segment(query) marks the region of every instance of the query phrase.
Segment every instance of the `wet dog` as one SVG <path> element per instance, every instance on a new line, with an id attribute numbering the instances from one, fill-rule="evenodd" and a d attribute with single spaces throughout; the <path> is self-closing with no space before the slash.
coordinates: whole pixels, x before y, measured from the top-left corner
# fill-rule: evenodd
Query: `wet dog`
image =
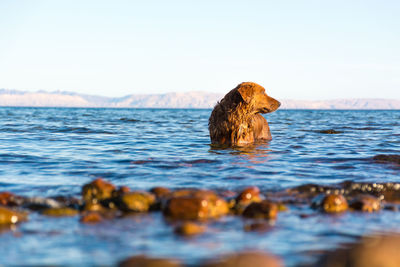
<path id="1" fill-rule="evenodd" d="M 225 95 L 223 99 L 215 106 L 209 119 L 209 131 L 212 144 L 216 144 L 234 146 L 240 146 L 253 143 L 258 140 L 272 140 L 267 120 L 259 113 L 269 113 L 274 111 L 279 108 L 280 102 L 269 96 L 265 93 L 265 89 L 261 86 L 255 83 L 249 82 L 245 82 L 240 84 L 235 88 Z"/>

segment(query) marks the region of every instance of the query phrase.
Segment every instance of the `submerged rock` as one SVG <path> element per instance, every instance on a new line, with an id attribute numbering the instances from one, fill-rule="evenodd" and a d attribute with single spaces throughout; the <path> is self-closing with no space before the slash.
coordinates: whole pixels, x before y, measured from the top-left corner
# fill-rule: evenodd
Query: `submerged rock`
<path id="1" fill-rule="evenodd" d="M 185 236 L 192 236 L 202 234 L 206 229 L 206 227 L 197 223 L 191 222 L 184 222 L 176 227 L 175 229 L 175 233 Z"/>
<path id="2" fill-rule="evenodd" d="M 98 223 L 104 220 L 103 219 L 103 218 L 99 212 L 88 212 L 84 214 L 83 214 L 80 219 L 80 222 L 88 224 L 93 224 Z"/>
<path id="3" fill-rule="evenodd" d="M 390 267 L 396 267 L 400 266 L 400 235 L 377 235 L 379 236 L 364 237 L 357 243 L 351 245 L 348 248 L 338 249 L 336 251 L 330 252 L 320 258 L 315 267 L 365 267 L 369 266 Z"/>
<path id="4" fill-rule="evenodd" d="M 118 267 L 181 267 L 183 266 L 179 261 L 170 259 L 158 258 L 150 258 L 144 255 L 140 255 L 136 256 L 130 257 L 122 261 L 118 264 Z"/>
<path id="5" fill-rule="evenodd" d="M 155 202 L 155 197 L 153 194 L 146 192 L 130 192 L 124 194 L 120 196 L 118 203 L 119 208 L 124 211 L 141 212 L 147 212 L 150 208 Z"/>
<path id="6" fill-rule="evenodd" d="M 215 259 L 207 262 L 200 265 L 202 267 L 284 267 L 282 260 L 277 257 L 264 252 L 250 251 L 248 252 L 242 252 L 222 257 L 219 259 Z"/>
<path id="7" fill-rule="evenodd" d="M 38 211 L 51 208 L 62 208 L 64 205 L 59 202 L 55 200 L 50 198 L 36 197 L 31 197 L 27 198 L 24 198 L 23 203 L 23 207 L 26 208 L 33 210 Z"/>
<path id="8" fill-rule="evenodd" d="M 13 194 L 9 192 L 5 191 L 6 192 L 0 192 L 0 205 L 4 205 L 5 206 L 9 205 L 13 198 L 14 198 L 14 194 Z"/>
<path id="9" fill-rule="evenodd" d="M 47 216 L 58 217 L 65 217 L 74 216 L 78 215 L 79 212 L 77 210 L 69 208 L 63 207 L 65 208 L 49 208 L 42 211 L 42 214 Z"/>
<path id="10" fill-rule="evenodd" d="M 373 160 L 374 160 L 381 163 L 391 163 L 400 164 L 400 155 L 386 154 L 380 154 L 375 156 L 374 155 Z"/>
<path id="11" fill-rule="evenodd" d="M 246 207 L 250 204 L 254 202 L 261 202 L 262 200 L 261 196 L 260 195 L 260 191 L 258 187 L 254 186 L 250 187 L 246 187 L 243 191 L 239 193 L 235 200 L 234 208 L 233 208 L 236 214 L 242 214 Z"/>
<path id="12" fill-rule="evenodd" d="M 321 195 L 317 197 L 314 201 L 313 206 L 320 209 L 325 212 L 328 213 L 337 213 L 346 211 L 348 208 L 348 204 L 346 199 L 343 195 L 339 194 L 329 194 L 327 195 Z"/>
<path id="13" fill-rule="evenodd" d="M 242 215 L 247 218 L 262 219 L 269 219 L 271 220 L 276 219 L 278 212 L 278 205 L 275 203 L 271 202 L 267 200 L 264 200 L 260 202 L 254 202 L 247 206 Z"/>
<path id="14" fill-rule="evenodd" d="M 180 190 L 172 193 L 172 197 L 168 199 L 165 206 L 163 210 L 164 215 L 171 219 L 186 220 L 198 220 L 216 218 L 227 214 L 229 211 L 228 203 L 223 199 L 218 196 L 215 192 L 207 190 Z"/>
<path id="15" fill-rule="evenodd" d="M 244 230 L 248 232 L 266 232 L 272 229 L 272 225 L 269 222 L 265 221 L 258 221 L 254 222 L 248 223 L 244 225 Z"/>
<path id="16" fill-rule="evenodd" d="M 1 207 L 0 205 L 0 225 L 5 224 L 15 224 L 27 220 L 27 214 L 4 207 Z"/>
<path id="17" fill-rule="evenodd" d="M 151 189 L 150 188 L 150 192 L 154 194 L 155 195 L 157 199 L 161 199 L 168 195 L 171 191 L 171 190 L 165 187 L 155 187 Z"/>
<path id="18" fill-rule="evenodd" d="M 360 195 L 352 199 L 352 200 L 349 205 L 352 209 L 365 212 L 370 212 L 379 211 L 381 208 L 381 203 L 379 199 L 373 196 L 369 195 Z"/>
<path id="19" fill-rule="evenodd" d="M 318 131 L 318 133 L 327 134 L 340 134 L 344 132 L 342 131 L 337 131 L 333 129 L 330 129 L 326 130 L 322 130 Z"/>
<path id="20" fill-rule="evenodd" d="M 87 202 L 92 202 L 97 203 L 98 201 L 113 197 L 113 193 L 116 189 L 116 187 L 112 184 L 100 178 L 99 178 L 87 184 L 85 184 L 82 188 L 82 196 L 84 201 Z"/>

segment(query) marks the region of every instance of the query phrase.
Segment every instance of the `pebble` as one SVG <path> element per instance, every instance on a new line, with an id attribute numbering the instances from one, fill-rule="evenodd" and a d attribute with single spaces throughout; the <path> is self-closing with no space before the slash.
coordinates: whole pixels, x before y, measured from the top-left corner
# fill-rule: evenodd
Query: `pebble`
<path id="1" fill-rule="evenodd" d="M 381 208 L 381 203 L 379 199 L 373 196 L 369 195 L 360 195 L 352 200 L 349 205 L 352 209 L 359 211 L 368 212 L 372 212 L 379 211 Z"/>
<path id="2" fill-rule="evenodd" d="M 50 208 L 46 209 L 41 212 L 44 215 L 54 217 L 65 217 L 74 216 L 78 215 L 79 212 L 77 210 L 69 208 L 63 207 L 65 208 Z"/>
<path id="3" fill-rule="evenodd" d="M 191 222 L 183 222 L 183 223 L 177 226 L 174 231 L 177 234 L 185 236 L 192 236 L 202 234 L 206 229 L 206 227 L 197 223 Z"/>
<path id="4" fill-rule="evenodd" d="M 347 248 L 338 249 L 322 256 L 314 267 L 368 267 L 372 266 L 387 267 L 396 267 L 400 266 L 400 255 L 399 251 L 400 247 L 400 236 L 395 234 L 391 235 L 386 235 L 368 236 L 363 238 L 358 242 Z"/>
<path id="5" fill-rule="evenodd" d="M 82 188 L 82 196 L 84 201 L 87 202 L 93 202 L 95 203 L 101 200 L 107 199 L 112 197 L 113 193 L 116 189 L 116 187 L 112 184 L 100 178 L 99 178 L 87 184 L 85 184 Z"/>
<path id="6" fill-rule="evenodd" d="M 283 263 L 281 259 L 277 257 L 264 252 L 252 251 L 242 252 L 229 255 L 203 263 L 200 267 L 284 267 Z"/>
<path id="7" fill-rule="evenodd" d="M 4 207 L 1 207 L 0 205 L 0 225 L 5 224 L 14 224 L 18 223 L 22 221 L 26 221 L 27 219 L 27 214 L 20 212 Z"/>
<path id="8" fill-rule="evenodd" d="M 170 259 L 158 258 L 150 258 L 144 255 L 140 255 L 136 256 L 130 257 L 122 261 L 118 264 L 118 267 L 183 267 L 183 266 L 179 261 Z"/>
<path id="9" fill-rule="evenodd" d="M 146 192 L 127 192 L 129 193 L 122 194 L 120 197 L 118 204 L 120 209 L 124 211 L 133 212 L 145 212 L 149 211 L 150 207 L 155 203 L 155 197 L 153 194 Z"/>
<path id="10" fill-rule="evenodd" d="M 80 222 L 88 224 L 95 224 L 100 222 L 103 221 L 103 217 L 101 216 L 99 212 L 89 212 L 84 214 L 83 214 L 80 219 Z"/>
<path id="11" fill-rule="evenodd" d="M 313 206 L 318 208 L 327 213 L 339 213 L 348 210 L 348 204 L 346 199 L 343 195 L 339 194 L 330 194 L 326 195 L 323 195 L 317 196 L 315 200 L 314 201 Z"/>
<path id="12" fill-rule="evenodd" d="M 278 212 L 278 205 L 275 203 L 271 202 L 267 200 L 264 200 L 260 202 L 254 202 L 247 206 L 242 215 L 247 218 L 262 219 L 267 219 L 272 220 L 276 219 Z"/>

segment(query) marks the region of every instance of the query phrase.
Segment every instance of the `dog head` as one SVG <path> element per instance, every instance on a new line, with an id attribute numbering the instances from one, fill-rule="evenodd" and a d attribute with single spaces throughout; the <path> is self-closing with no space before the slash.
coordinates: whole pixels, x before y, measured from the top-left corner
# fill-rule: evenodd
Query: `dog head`
<path id="1" fill-rule="evenodd" d="M 234 90 L 237 90 L 241 97 L 243 102 L 252 108 L 253 113 L 269 113 L 274 111 L 278 109 L 281 104 L 275 99 L 269 96 L 265 93 L 265 89 L 261 86 L 255 83 L 251 82 L 243 82 L 237 86 Z"/>

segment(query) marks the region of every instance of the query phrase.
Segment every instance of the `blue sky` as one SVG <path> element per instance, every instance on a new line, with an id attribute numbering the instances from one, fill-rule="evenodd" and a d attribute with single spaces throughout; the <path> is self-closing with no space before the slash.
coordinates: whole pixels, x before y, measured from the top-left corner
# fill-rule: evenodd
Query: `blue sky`
<path id="1" fill-rule="evenodd" d="M 242 81 L 253 81 L 265 86 L 268 94 L 279 99 L 391 98 L 400 99 L 400 1 L 339 0 L 331 1 L 251 1 L 218 0 L 146 1 L 81 1 L 43 1 L 1 0 L 0 5 L 0 88 L 27 90 L 61 90 L 108 96 L 121 96 L 136 93 L 156 93 L 194 91 L 226 92 Z"/>

